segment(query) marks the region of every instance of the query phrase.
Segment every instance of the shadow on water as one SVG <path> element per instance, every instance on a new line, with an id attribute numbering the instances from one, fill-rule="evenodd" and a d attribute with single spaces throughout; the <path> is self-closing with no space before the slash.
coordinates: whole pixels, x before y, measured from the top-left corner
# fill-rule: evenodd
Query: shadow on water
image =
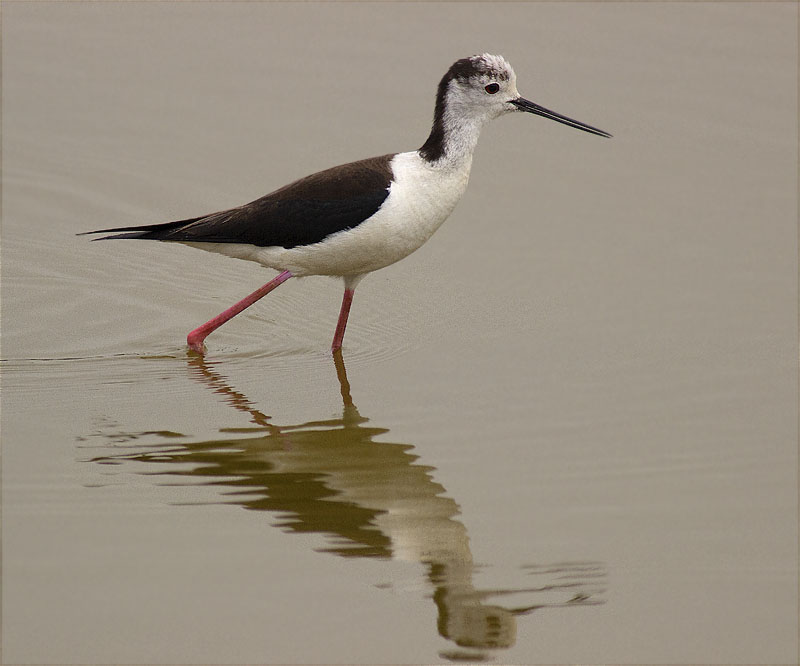
<path id="1" fill-rule="evenodd" d="M 596 562 L 567 562 L 522 566 L 518 575 L 538 584 L 504 589 L 477 589 L 472 578 L 480 568 L 473 563 L 466 526 L 455 518 L 461 508 L 433 478 L 434 467 L 418 464 L 413 445 L 374 440 L 390 431 L 370 424 L 354 405 L 341 352 L 333 355 L 343 403 L 341 418 L 278 426 L 201 357 L 191 354 L 188 361 L 190 374 L 237 410 L 247 413 L 254 427 L 220 430 L 227 435 L 239 434 L 243 437 L 185 443 L 179 433 L 150 431 L 168 442 L 152 446 L 131 445 L 136 451 L 90 458 L 91 462 L 110 466 L 134 462 L 164 467 L 144 474 L 182 478 L 191 485 L 218 486 L 224 502 L 255 511 L 266 511 L 278 517 L 274 525 L 288 532 L 322 534 L 328 544 L 319 551 L 351 558 L 384 558 L 420 563 L 425 567 L 425 580 L 437 609 L 438 634 L 461 648 L 443 652 L 439 656 L 453 661 L 490 659 L 487 650 L 513 646 L 516 640 L 516 617 L 547 608 L 604 604 L 605 566 Z"/>

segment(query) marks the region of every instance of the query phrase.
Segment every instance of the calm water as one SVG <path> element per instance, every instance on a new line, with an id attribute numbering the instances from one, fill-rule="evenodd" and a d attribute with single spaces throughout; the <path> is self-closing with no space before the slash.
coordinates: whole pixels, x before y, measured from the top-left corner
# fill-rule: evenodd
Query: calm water
<path id="1" fill-rule="evenodd" d="M 2 435 L 3 443 L 3 658 L 6 663 L 429 663 L 467 660 L 515 663 L 789 663 L 797 661 L 797 7 L 792 4 L 405 4 L 3 3 Z M 436 83 L 453 59 L 484 50 L 504 53 L 515 66 L 522 95 L 615 134 L 607 141 L 534 117 L 503 118 L 483 131 L 468 192 L 451 219 L 424 248 L 404 262 L 368 277 L 358 289 L 342 357 L 328 353 L 341 295 L 341 284 L 321 277 L 292 281 L 210 337 L 204 360 L 185 351 L 185 333 L 268 280 L 272 273 L 255 265 L 164 243 L 90 243 L 79 231 L 188 217 L 243 203 L 306 173 L 352 159 L 417 147 L 427 135 Z"/>

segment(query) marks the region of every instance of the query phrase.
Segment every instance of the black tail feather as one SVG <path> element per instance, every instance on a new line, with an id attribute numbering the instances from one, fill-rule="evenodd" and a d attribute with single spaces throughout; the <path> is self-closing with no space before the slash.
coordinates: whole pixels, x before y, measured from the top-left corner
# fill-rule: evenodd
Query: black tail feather
<path id="1" fill-rule="evenodd" d="M 200 217 L 151 225 L 145 225 L 104 229 L 79 233 L 76 235 L 87 235 L 101 233 L 112 233 L 113 235 L 92 239 L 93 240 L 124 239 L 144 239 L 161 240 L 165 234 L 202 219 L 205 216 Z M 129 232 L 127 233 L 114 233 L 116 232 Z"/>

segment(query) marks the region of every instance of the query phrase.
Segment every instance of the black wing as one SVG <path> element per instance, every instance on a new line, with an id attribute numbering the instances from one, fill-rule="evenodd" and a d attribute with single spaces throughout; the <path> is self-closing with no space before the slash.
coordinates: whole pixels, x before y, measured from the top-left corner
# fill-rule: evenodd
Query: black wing
<path id="1" fill-rule="evenodd" d="M 343 165 L 322 171 L 303 178 L 243 206 L 195 218 L 152 225 L 105 229 L 86 233 L 104 233 L 123 232 L 94 240 L 129 238 L 182 242 L 245 243 L 261 247 L 278 246 L 288 248 L 316 243 L 337 232 L 355 227 L 376 212 L 386 199 L 392 176 L 390 162 L 394 155 L 390 154 Z"/>

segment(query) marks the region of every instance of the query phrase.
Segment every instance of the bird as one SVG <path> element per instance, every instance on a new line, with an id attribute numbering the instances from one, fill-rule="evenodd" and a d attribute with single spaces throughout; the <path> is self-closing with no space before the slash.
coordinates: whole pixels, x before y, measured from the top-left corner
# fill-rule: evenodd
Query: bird
<path id="1" fill-rule="evenodd" d="M 344 292 L 331 348 L 334 353 L 341 349 L 356 286 L 368 274 L 397 262 L 421 247 L 450 215 L 467 188 L 474 151 L 482 128 L 488 121 L 510 113 L 523 112 L 541 116 L 597 136 L 611 138 L 612 134 L 554 112 L 522 97 L 517 89 L 515 71 L 503 56 L 484 53 L 454 61 L 438 84 L 431 132 L 419 150 L 392 153 L 343 164 L 306 176 L 244 205 L 202 216 L 156 224 L 101 229 L 84 234 L 112 234 L 92 240 L 142 239 L 172 242 L 255 262 L 280 272 L 272 280 L 188 334 L 187 347 L 203 355 L 206 336 L 292 277 L 317 275 L 343 278 Z"/>

